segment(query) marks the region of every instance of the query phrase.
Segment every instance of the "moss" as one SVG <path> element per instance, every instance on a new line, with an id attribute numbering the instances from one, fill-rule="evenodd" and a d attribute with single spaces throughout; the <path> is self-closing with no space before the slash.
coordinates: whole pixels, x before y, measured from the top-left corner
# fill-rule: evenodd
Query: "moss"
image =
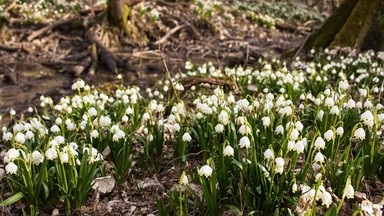
<path id="1" fill-rule="evenodd" d="M 355 6 L 358 2 L 358 0 L 345 0 L 341 5 L 335 12 L 334 14 L 329 17 L 319 29 L 310 36 L 304 45 L 304 51 L 308 52 L 311 48 L 321 48 L 329 46 L 334 39 L 334 37 L 339 31 L 343 26 L 349 17 Z"/>
<path id="2" fill-rule="evenodd" d="M 371 13 L 370 12 L 371 4 L 375 1 L 369 0 L 360 0 L 355 6 L 349 17 L 343 26 L 340 30 L 336 35 L 330 46 L 349 47 L 353 47 L 358 46 L 359 42 L 358 40 L 361 33 L 368 31 L 367 26 L 369 25 Z"/>
<path id="3" fill-rule="evenodd" d="M 375 11 L 372 14 L 371 19 L 371 20 L 365 33 L 366 34 L 361 34 L 361 38 L 359 46 L 363 50 L 373 49 L 374 51 L 384 50 L 384 1 L 377 1 L 375 5 L 374 3 L 371 8 L 371 11 Z"/>
<path id="4" fill-rule="evenodd" d="M 312 34 L 308 39 L 304 45 L 304 51 L 308 52 L 312 48 L 322 48 L 330 46 L 333 47 L 354 47 L 363 50 L 371 49 L 376 50 L 384 50 L 384 1 L 380 0 L 345 0 L 332 16 L 328 18 L 318 31 Z"/>

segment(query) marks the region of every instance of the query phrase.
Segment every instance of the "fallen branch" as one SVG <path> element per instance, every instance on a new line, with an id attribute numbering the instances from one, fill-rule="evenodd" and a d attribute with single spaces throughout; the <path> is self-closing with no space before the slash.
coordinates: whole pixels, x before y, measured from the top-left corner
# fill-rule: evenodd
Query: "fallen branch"
<path id="1" fill-rule="evenodd" d="M 75 21 L 81 18 L 78 16 L 74 17 L 72 17 L 67 19 L 59 20 L 55 22 L 54 22 L 50 25 L 48 25 L 36 31 L 27 37 L 27 40 L 30 41 L 31 41 L 43 34 L 49 31 L 62 25 L 64 25 Z"/>
<path id="2" fill-rule="evenodd" d="M 236 83 L 229 79 L 218 78 L 212 77 L 192 77 L 182 80 L 182 83 L 185 88 L 189 88 L 197 84 L 201 84 L 203 83 L 216 85 L 227 86 L 231 89 L 237 89 Z"/>
<path id="3" fill-rule="evenodd" d="M 9 51 L 7 52 L 12 52 L 23 51 L 27 53 L 31 53 L 22 45 L 23 46 L 15 46 L 17 47 L 13 46 L 5 45 L 0 44 L 0 50 Z"/>
<path id="4" fill-rule="evenodd" d="M 11 10 L 17 5 L 17 0 L 13 0 L 13 2 L 8 6 L 4 9 L 3 13 L 6 14 Z"/>
<path id="5" fill-rule="evenodd" d="M 18 51 L 22 48 L 19 47 L 16 47 L 5 45 L 0 44 L 0 50 L 2 50 L 12 52 Z"/>
<path id="6" fill-rule="evenodd" d="M 161 38 L 155 42 L 154 41 L 154 45 L 158 45 L 163 43 L 171 36 L 179 30 L 187 26 L 186 24 L 182 24 L 184 25 L 179 25 L 170 30 L 170 31 Z"/>

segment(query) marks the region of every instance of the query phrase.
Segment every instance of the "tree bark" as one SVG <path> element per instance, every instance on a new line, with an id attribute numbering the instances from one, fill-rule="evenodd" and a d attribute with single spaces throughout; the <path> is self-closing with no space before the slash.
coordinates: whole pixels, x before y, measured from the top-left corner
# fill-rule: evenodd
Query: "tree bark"
<path id="1" fill-rule="evenodd" d="M 361 50 L 365 50 L 372 49 L 376 51 L 384 50 L 384 0 L 345 0 L 335 12 L 335 13 L 328 18 L 318 30 L 311 34 L 304 44 L 304 51 L 307 52 L 313 48 L 318 49 L 328 47 L 352 47 Z"/>
<path id="2" fill-rule="evenodd" d="M 124 4 L 123 0 L 108 0 L 107 7 L 107 11 L 108 19 L 109 23 L 115 26 L 120 26 L 124 16 Z"/>

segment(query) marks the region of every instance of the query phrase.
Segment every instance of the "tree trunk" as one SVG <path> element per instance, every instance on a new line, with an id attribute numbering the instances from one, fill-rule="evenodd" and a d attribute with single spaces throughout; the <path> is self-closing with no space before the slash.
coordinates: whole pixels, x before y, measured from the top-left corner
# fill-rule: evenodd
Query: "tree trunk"
<path id="1" fill-rule="evenodd" d="M 109 23 L 115 26 L 120 27 L 122 20 L 123 22 L 124 12 L 124 4 L 123 0 L 108 0 L 107 7 L 107 14 Z"/>
<path id="2" fill-rule="evenodd" d="M 307 52 L 313 48 L 318 49 L 328 47 L 353 47 L 362 50 L 374 49 L 375 51 L 384 50 L 384 0 L 344 0 L 340 7 L 336 10 L 334 14 L 330 16 L 318 30 L 311 34 L 304 44 L 304 51 Z"/>

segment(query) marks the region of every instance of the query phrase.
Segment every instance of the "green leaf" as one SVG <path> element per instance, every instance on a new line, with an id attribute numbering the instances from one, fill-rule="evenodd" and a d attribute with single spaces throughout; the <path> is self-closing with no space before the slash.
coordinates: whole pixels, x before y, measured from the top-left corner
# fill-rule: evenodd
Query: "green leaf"
<path id="1" fill-rule="evenodd" d="M 334 203 L 331 208 L 325 213 L 325 216 L 336 216 L 337 214 L 337 207 Z"/>
<path id="2" fill-rule="evenodd" d="M 238 167 L 241 171 L 243 168 L 242 164 L 238 161 L 234 159 L 231 161 L 231 164 L 236 165 L 234 166 Z"/>
<path id="3" fill-rule="evenodd" d="M 45 184 L 47 183 L 42 183 L 42 184 L 44 191 L 44 198 L 47 199 L 49 195 L 49 190 L 47 185 Z"/>
<path id="4" fill-rule="evenodd" d="M 231 205 L 225 205 L 224 207 L 228 208 L 228 210 L 232 213 L 236 213 L 238 215 L 242 215 L 241 211 L 237 206 Z"/>
<path id="5" fill-rule="evenodd" d="M 280 213 L 278 208 L 277 208 L 274 213 L 274 216 L 279 216 Z"/>
<path id="6" fill-rule="evenodd" d="M 20 192 L 8 198 L 0 203 L 0 206 L 6 206 L 14 203 L 18 201 L 24 197 L 24 193 L 22 192 Z"/>

